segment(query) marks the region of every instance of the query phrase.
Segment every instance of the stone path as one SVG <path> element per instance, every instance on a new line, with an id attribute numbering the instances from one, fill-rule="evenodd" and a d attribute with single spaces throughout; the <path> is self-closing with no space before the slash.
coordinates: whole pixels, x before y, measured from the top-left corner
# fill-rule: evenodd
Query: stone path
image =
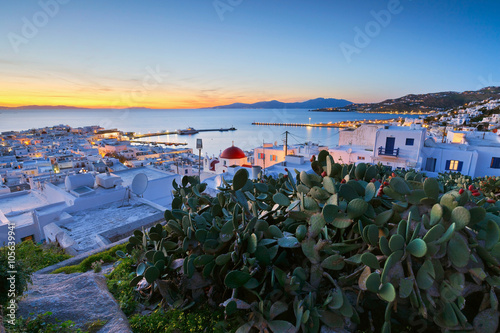
<path id="1" fill-rule="evenodd" d="M 22 299 L 19 303 L 19 310 L 18 315 L 26 317 L 45 313 L 49 311 L 53 313 L 52 317 L 64 321 L 70 320 L 76 323 L 76 327 L 84 329 L 86 325 L 99 320 L 107 322 L 98 332 L 102 333 L 109 332 L 132 332 L 128 324 L 128 320 L 121 310 L 118 304 L 108 290 L 104 276 L 91 271 L 85 273 L 63 274 L 33 274 L 33 283 L 24 294 Z"/>

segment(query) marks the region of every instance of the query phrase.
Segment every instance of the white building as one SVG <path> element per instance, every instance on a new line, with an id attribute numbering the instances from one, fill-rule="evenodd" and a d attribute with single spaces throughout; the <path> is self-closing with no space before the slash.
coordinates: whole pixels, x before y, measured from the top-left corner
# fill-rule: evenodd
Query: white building
<path id="1" fill-rule="evenodd" d="M 472 177 L 495 176 L 500 176 L 500 138 L 497 134 L 490 132 L 462 132 L 450 131 L 444 144 L 431 139 L 427 139 L 422 150 L 422 155 L 425 160 L 423 170 L 428 172 L 431 176 L 446 172 L 459 172 Z"/>
<path id="2" fill-rule="evenodd" d="M 117 172 L 113 174 L 99 174 L 94 177 L 91 173 L 67 176 L 63 183 L 47 181 L 34 186 L 34 189 L 12 193 L 0 194 L 0 244 L 7 242 L 8 228 L 9 224 L 14 224 L 16 241 L 18 242 L 28 238 L 38 242 L 45 240 L 57 242 L 70 253 L 75 254 L 108 244 L 127 236 L 136 229 L 162 221 L 165 209 L 170 208 L 172 199 L 172 183 L 175 178 L 180 184 L 180 176 L 150 168 L 138 168 Z M 143 174 L 148 178 L 142 193 L 134 193 L 135 188 L 130 185 L 138 174 Z"/>
<path id="3" fill-rule="evenodd" d="M 402 168 L 407 169 L 411 168 L 420 169 L 423 160 L 420 152 L 424 142 L 426 133 L 426 129 L 419 126 L 413 125 L 409 127 L 405 126 L 394 126 L 370 124 L 371 125 L 363 125 L 355 129 L 350 129 L 344 130 L 339 133 L 339 146 L 329 149 L 330 154 L 336 162 L 349 164 L 352 163 L 368 163 L 375 164 L 380 163 L 395 168 Z"/>
<path id="4" fill-rule="evenodd" d="M 227 148 L 220 154 L 218 158 L 213 157 L 209 158 L 207 155 L 204 159 L 203 164 L 204 168 L 204 172 L 215 174 L 221 174 L 227 172 L 229 167 L 233 167 L 235 166 L 240 167 L 242 166 L 247 167 L 251 167 L 248 161 L 248 158 L 244 151 L 234 145 Z"/>
<path id="5" fill-rule="evenodd" d="M 374 152 L 373 163 L 381 163 L 394 168 L 417 169 L 421 168 L 423 159 L 421 153 L 426 135 L 426 129 L 421 127 L 413 126 L 409 127 L 389 126 L 379 129 L 376 133 L 374 143 Z"/>

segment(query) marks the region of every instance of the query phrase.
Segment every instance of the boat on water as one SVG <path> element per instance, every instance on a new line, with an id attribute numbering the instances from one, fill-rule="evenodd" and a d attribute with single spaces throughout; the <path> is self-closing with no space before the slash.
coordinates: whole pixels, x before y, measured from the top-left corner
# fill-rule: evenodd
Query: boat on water
<path id="1" fill-rule="evenodd" d="M 195 134 L 199 133 L 199 131 L 191 127 L 189 127 L 186 129 L 180 130 L 182 129 L 177 130 L 177 133 L 180 135 L 186 135 Z"/>

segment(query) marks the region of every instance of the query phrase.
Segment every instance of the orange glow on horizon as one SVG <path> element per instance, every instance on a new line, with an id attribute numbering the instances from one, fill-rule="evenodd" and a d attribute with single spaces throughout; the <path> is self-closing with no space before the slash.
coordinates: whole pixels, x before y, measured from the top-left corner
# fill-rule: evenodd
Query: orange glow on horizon
<path id="1" fill-rule="evenodd" d="M 220 105 L 226 105 L 234 103 L 253 103 L 273 100 L 277 100 L 287 103 L 304 101 L 318 97 L 291 93 L 292 90 L 285 90 L 281 92 L 244 91 L 234 90 L 230 88 L 222 89 L 212 92 L 207 92 L 199 87 L 166 87 L 162 86 L 149 90 L 121 82 L 93 86 L 87 85 L 79 85 L 65 82 L 48 80 L 43 82 L 39 79 L 31 80 L 20 79 L 7 82 L 0 82 L 0 106 L 7 107 L 17 107 L 34 105 L 45 106 L 66 106 L 95 109 L 115 109 L 138 108 L 165 109 L 189 109 L 208 108 Z M 336 98 L 345 98 L 341 92 L 335 92 Z M 332 96 L 323 96 L 327 98 Z"/>
<path id="2" fill-rule="evenodd" d="M 95 109 L 115 109 L 138 108 L 165 109 L 188 109 L 209 108 L 220 105 L 226 105 L 234 103 L 252 103 L 261 102 L 263 99 L 256 98 L 240 100 L 233 98 L 202 98 L 198 99 L 187 96 L 177 96 L 173 98 L 164 98 L 161 96 L 156 96 L 152 95 L 145 98 L 134 103 L 133 98 L 119 97 L 113 98 L 109 96 L 104 98 L 101 97 L 91 96 L 53 97 L 17 95 L 13 94 L 9 96 L 0 96 L 0 106 L 5 107 L 18 107 L 34 105 L 41 106 L 65 106 Z"/>

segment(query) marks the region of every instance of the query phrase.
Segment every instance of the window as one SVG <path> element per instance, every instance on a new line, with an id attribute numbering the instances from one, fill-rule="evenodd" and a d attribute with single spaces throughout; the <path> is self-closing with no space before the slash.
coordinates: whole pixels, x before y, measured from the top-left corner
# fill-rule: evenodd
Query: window
<path id="1" fill-rule="evenodd" d="M 454 160 L 447 160 L 445 170 L 448 171 L 458 171 L 458 172 L 462 171 L 463 163 L 462 161 Z"/>
<path id="2" fill-rule="evenodd" d="M 277 161 L 277 155 L 270 155 L 270 161 Z"/>
<path id="3" fill-rule="evenodd" d="M 263 153 L 259 153 L 258 155 L 258 159 L 264 159 L 265 158 L 265 154 Z"/>
<path id="4" fill-rule="evenodd" d="M 413 146 L 414 144 L 414 139 L 412 138 L 407 138 L 406 141 L 406 145 L 409 146 Z"/>
<path id="5" fill-rule="evenodd" d="M 21 238 L 21 242 L 23 242 L 29 240 L 34 241 L 35 239 L 34 240 L 34 235 L 31 235 Z"/>
<path id="6" fill-rule="evenodd" d="M 500 158 L 498 157 L 493 157 L 491 161 L 490 168 L 492 168 L 499 169 L 500 167 Z"/>

